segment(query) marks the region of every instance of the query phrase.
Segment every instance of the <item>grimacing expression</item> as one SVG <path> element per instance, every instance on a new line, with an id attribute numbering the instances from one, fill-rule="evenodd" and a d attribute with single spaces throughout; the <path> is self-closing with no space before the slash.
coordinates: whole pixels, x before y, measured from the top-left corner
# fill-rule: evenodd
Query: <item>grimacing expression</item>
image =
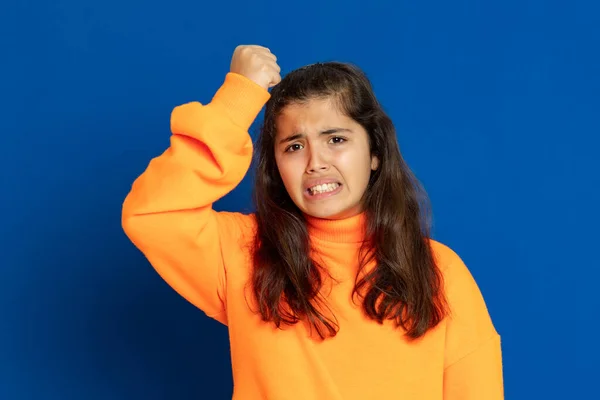
<path id="1" fill-rule="evenodd" d="M 368 135 L 364 128 L 351 118 L 340 112 L 332 99 L 313 99 L 303 103 L 294 103 L 286 106 L 276 120 L 277 131 L 274 148 L 276 163 L 284 185 L 294 203 L 304 213 L 317 218 L 338 219 L 354 216 L 362 211 L 362 201 L 372 171 L 378 167 L 379 159 L 371 154 Z"/>

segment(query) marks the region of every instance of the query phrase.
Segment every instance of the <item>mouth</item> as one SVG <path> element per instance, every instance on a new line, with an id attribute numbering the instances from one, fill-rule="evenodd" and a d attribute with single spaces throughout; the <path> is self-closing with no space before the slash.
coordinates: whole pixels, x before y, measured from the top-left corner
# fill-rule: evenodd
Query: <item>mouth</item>
<path id="1" fill-rule="evenodd" d="M 342 184 L 337 182 L 328 183 L 320 184 L 313 186 L 305 190 L 308 197 L 313 198 L 321 198 L 336 194 L 341 190 Z"/>

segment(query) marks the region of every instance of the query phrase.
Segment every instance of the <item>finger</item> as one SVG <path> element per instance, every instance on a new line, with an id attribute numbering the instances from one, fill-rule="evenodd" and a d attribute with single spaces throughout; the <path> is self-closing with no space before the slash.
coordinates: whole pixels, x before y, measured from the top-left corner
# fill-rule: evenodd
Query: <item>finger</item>
<path id="1" fill-rule="evenodd" d="M 274 61 L 277 61 L 277 57 L 274 54 L 267 50 L 262 50 L 258 49 L 260 55 L 265 57 Z"/>
<path id="2" fill-rule="evenodd" d="M 268 59 L 270 60 L 265 60 L 265 64 L 270 68 L 278 72 L 278 73 L 281 72 L 281 68 L 275 61 Z"/>
<path id="3" fill-rule="evenodd" d="M 269 85 L 269 87 L 272 87 L 280 83 L 282 79 L 280 74 L 274 74 Z"/>
<path id="4" fill-rule="evenodd" d="M 256 50 L 272 54 L 271 50 L 267 47 L 258 45 L 247 45 L 244 47 L 247 47 Z"/>
<path id="5" fill-rule="evenodd" d="M 258 52 L 262 55 L 265 55 L 276 60 L 277 58 L 271 51 L 268 47 L 266 47 L 258 45 L 247 45 L 246 47 L 250 48 Z"/>

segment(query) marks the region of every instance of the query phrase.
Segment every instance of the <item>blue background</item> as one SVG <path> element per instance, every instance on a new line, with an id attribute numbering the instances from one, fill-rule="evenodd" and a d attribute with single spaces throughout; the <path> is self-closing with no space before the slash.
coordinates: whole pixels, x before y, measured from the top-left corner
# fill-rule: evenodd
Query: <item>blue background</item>
<path id="1" fill-rule="evenodd" d="M 110 0 L 99 2 L 66 0 L 5 2 L 0 13 L 1 190 L 0 315 L 0 399 L 230 399 L 232 385 L 226 328 L 204 316 L 165 284 L 123 234 L 120 223 L 121 204 L 136 176 L 168 145 L 170 112 L 175 105 L 194 100 L 207 102 L 223 81 L 236 44 L 263 44 L 278 56 L 284 73 L 303 64 L 329 60 L 354 61 L 368 73 L 383 104 L 396 123 L 403 154 L 430 194 L 434 212 L 434 237 L 455 249 L 468 265 L 479 284 L 503 341 L 506 399 L 557 399 L 586 397 L 594 389 L 600 353 L 597 336 L 598 239 L 600 99 L 600 9 L 598 2 L 554 1 L 378 1 L 234 2 Z M 236 190 L 215 205 L 218 209 L 245 210 L 251 205 L 249 175 Z"/>

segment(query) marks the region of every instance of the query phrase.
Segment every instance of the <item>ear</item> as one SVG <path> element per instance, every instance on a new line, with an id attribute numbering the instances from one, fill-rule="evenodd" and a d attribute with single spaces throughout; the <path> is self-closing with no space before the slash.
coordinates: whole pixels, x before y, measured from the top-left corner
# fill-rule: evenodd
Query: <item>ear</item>
<path id="1" fill-rule="evenodd" d="M 378 157 L 373 155 L 371 158 L 371 168 L 374 172 L 375 169 L 376 171 L 379 166 L 379 161 Z"/>

